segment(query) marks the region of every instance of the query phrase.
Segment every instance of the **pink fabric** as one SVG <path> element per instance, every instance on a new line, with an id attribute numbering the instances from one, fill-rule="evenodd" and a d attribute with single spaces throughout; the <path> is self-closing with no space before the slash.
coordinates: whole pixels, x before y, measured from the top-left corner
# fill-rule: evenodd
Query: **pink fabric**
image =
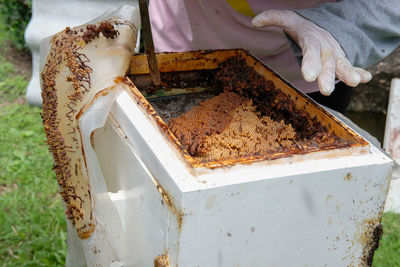
<path id="1" fill-rule="evenodd" d="M 224 0 L 151 0 L 149 8 L 155 47 L 158 52 L 186 51 L 204 49 L 242 48 L 248 50 L 258 57 L 268 66 L 293 84 L 305 93 L 318 91 L 317 82 L 309 83 L 302 78 L 299 66 L 295 59 L 286 37 L 281 29 L 276 27 L 268 27 L 260 29 L 256 29 L 252 26 L 250 17 L 241 14 L 236 11 Z M 320 0 L 247 0 L 255 15 L 267 9 L 301 9 L 314 6 L 327 1 Z"/>

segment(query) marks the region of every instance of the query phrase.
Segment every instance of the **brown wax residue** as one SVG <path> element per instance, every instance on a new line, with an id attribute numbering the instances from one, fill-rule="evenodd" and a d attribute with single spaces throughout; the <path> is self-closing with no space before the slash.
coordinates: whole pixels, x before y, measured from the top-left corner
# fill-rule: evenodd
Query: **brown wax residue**
<path id="1" fill-rule="evenodd" d="M 233 156 L 242 156 L 258 154 L 265 152 L 276 151 L 290 148 L 293 144 L 293 140 L 295 139 L 296 133 L 290 124 L 286 125 L 283 121 L 279 122 L 273 121 L 270 117 L 266 116 L 259 118 L 259 114 L 256 113 L 256 108 L 252 105 L 252 101 L 248 101 L 247 103 L 239 106 L 233 113 L 232 119 L 228 126 L 219 134 L 214 134 L 205 138 L 204 143 L 205 150 L 201 157 L 212 158 L 227 159 Z"/>
<path id="2" fill-rule="evenodd" d="M 293 145 L 296 133 L 290 124 L 286 124 L 282 121 L 278 122 L 273 120 L 267 116 L 261 116 L 251 100 L 232 92 L 225 92 L 213 98 L 200 103 L 197 107 L 177 118 L 173 119 L 169 122 L 169 126 L 172 131 L 177 137 L 186 150 L 201 161 L 218 158 L 220 160 L 239 156 L 254 155 L 265 152 L 286 150 Z"/>
<path id="3" fill-rule="evenodd" d="M 89 24 L 86 26 L 86 30 L 83 35 L 82 38 L 85 43 L 89 43 L 90 42 L 97 37 L 99 37 L 99 34 L 102 33 L 104 37 L 112 39 L 116 37 L 118 34 L 118 32 L 110 22 L 103 22 L 98 26 L 97 26 L 93 24 Z"/>
<path id="4" fill-rule="evenodd" d="M 238 60 L 234 58 L 230 58 L 221 64 L 220 68 L 216 75 L 216 79 L 221 82 L 222 87 L 224 91 L 228 91 L 235 92 L 252 100 L 257 109 L 262 115 L 266 115 L 270 117 L 275 121 L 279 121 L 284 120 L 286 124 L 291 124 L 298 134 L 299 140 L 312 139 L 317 133 L 322 134 L 327 137 L 331 137 L 331 133 L 315 119 L 311 118 L 309 114 L 304 110 L 296 108 L 294 101 L 287 97 L 280 89 L 276 88 L 273 82 L 265 79 L 262 75 L 258 74 L 253 68 L 247 65 L 244 59 Z"/>
<path id="5" fill-rule="evenodd" d="M 80 134 L 76 119 L 76 115 L 83 104 L 84 98 L 90 90 L 90 75 L 92 71 L 88 64 L 89 60 L 84 54 L 79 44 L 82 37 L 82 31 L 77 27 L 73 29 L 68 28 L 53 37 L 51 48 L 42 72 L 42 89 L 43 107 L 42 118 L 49 148 L 53 155 L 54 161 L 54 170 L 61 190 L 60 194 L 64 200 L 66 216 L 77 229 L 79 237 L 83 239 L 90 237 L 94 230 L 95 224 L 92 218 L 90 188 L 86 173 L 85 157 L 81 152 L 82 147 Z M 64 82 L 65 76 L 61 75 L 66 69 L 69 73 L 66 78 L 67 83 L 71 83 L 71 86 L 58 84 Z"/>
<path id="6" fill-rule="evenodd" d="M 42 117 L 48 145 L 54 159 L 54 169 L 60 188 L 60 193 L 65 204 L 66 215 L 76 229 L 81 239 L 89 238 L 95 229 L 95 223 L 92 212 L 92 202 L 88 175 L 79 124 L 79 116 L 90 101 L 90 90 L 92 90 L 91 77 L 92 69 L 90 60 L 87 55 L 91 48 L 86 47 L 82 42 L 88 43 L 92 41 L 102 33 L 105 38 L 115 38 L 120 33 L 114 28 L 115 22 L 106 21 L 96 25 L 79 26 L 72 29 L 68 27 L 63 31 L 52 37 L 50 50 L 42 74 L 42 86 L 43 110 Z"/>
<path id="7" fill-rule="evenodd" d="M 215 133 L 219 134 L 224 129 L 227 127 L 231 119 L 232 113 L 238 106 L 250 100 L 246 99 L 248 98 L 241 97 L 237 94 L 227 92 L 208 100 L 199 103 L 199 106 L 194 107 L 193 109 L 179 117 L 171 120 L 168 124 L 169 127 L 183 146 L 183 149 L 187 150 L 192 156 L 204 150 L 204 138 Z"/>

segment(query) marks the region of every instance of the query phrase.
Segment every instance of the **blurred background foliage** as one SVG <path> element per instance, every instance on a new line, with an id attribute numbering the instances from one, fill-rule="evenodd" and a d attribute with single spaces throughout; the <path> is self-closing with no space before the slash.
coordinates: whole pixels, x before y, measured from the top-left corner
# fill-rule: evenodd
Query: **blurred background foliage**
<path id="1" fill-rule="evenodd" d="M 24 32 L 27 25 L 28 24 L 32 14 L 32 0 L 0 0 L 0 14 L 7 31 L 10 33 L 11 41 L 18 49 L 28 50 L 24 40 Z"/>

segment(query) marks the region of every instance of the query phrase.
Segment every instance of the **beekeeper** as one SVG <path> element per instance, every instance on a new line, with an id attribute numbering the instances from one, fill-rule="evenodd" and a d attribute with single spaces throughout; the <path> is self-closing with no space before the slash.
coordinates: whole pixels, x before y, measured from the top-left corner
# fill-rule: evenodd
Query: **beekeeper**
<path id="1" fill-rule="evenodd" d="M 350 88 L 369 81 L 372 75 L 363 68 L 375 63 L 387 56 L 400 44 L 400 5 L 398 0 L 383 0 L 379 1 L 361 0 L 335 1 L 313 0 L 202 0 L 180 1 L 151 0 L 149 9 L 155 45 L 157 52 L 209 49 L 243 48 L 250 51 L 267 65 L 317 101 L 343 113 L 349 102 L 351 92 Z"/>

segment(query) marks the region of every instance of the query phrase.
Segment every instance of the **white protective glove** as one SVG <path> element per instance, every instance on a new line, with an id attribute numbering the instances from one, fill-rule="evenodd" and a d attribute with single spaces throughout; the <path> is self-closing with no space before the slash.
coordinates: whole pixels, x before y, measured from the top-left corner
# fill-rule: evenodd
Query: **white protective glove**
<path id="1" fill-rule="evenodd" d="M 301 69 L 302 74 L 305 80 L 309 82 L 315 81 L 318 77 L 318 83 L 320 91 L 323 95 L 330 95 L 333 91 L 335 87 L 335 76 L 349 86 L 355 87 L 360 83 L 364 83 L 370 81 L 372 76 L 368 71 L 351 65 L 339 43 L 334 39 L 330 33 L 306 19 L 289 10 L 266 10 L 255 17 L 252 21 L 253 26 L 257 27 L 274 26 L 280 27 L 302 48 L 303 58 Z"/>

